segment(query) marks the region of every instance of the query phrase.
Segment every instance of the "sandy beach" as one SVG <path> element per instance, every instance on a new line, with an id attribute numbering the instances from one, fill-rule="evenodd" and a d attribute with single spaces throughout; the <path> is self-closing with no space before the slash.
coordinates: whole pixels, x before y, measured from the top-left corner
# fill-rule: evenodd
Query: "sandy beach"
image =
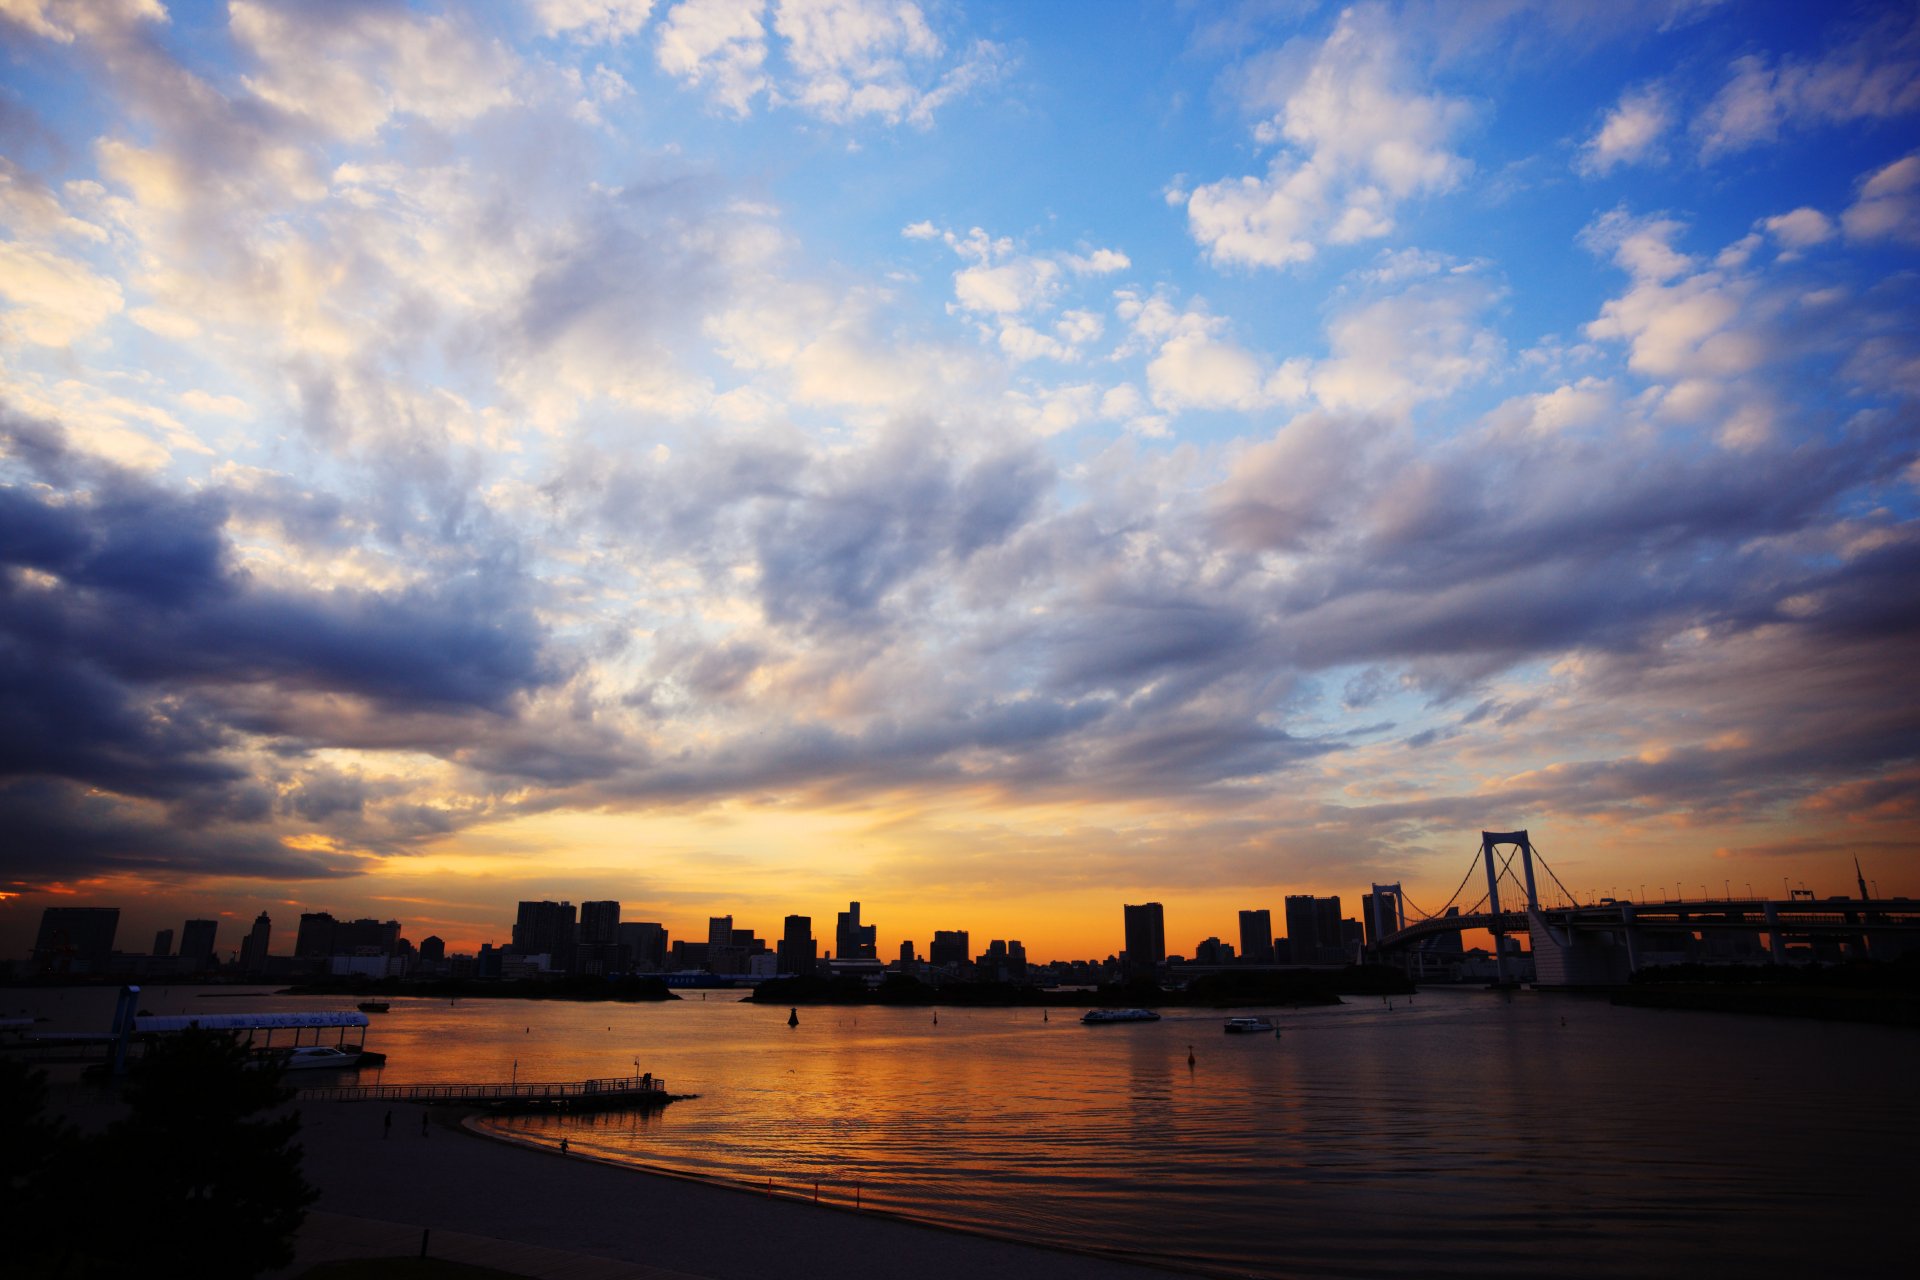
<path id="1" fill-rule="evenodd" d="M 377 1103 L 309 1103 L 302 1110 L 307 1179 L 322 1192 L 301 1235 L 296 1263 L 275 1277 L 294 1277 L 318 1262 L 344 1257 L 416 1254 L 425 1229 L 432 1256 L 477 1262 L 527 1275 L 607 1280 L 765 1280 L 769 1276 L 855 1273 L 932 1280 L 980 1280 L 981 1276 L 1089 1280 L 1145 1280 L 1171 1272 L 915 1224 L 888 1217 L 640 1171 L 472 1132 L 456 1111 Z M 393 1113 L 391 1134 L 383 1134 L 383 1116 Z"/>

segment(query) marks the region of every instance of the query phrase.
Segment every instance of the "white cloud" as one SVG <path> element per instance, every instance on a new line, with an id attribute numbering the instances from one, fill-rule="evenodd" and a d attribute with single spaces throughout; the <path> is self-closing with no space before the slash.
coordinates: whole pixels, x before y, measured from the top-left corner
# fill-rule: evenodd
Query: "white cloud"
<path id="1" fill-rule="evenodd" d="M 1818 58 L 1782 58 L 1777 64 L 1761 53 L 1742 57 L 1732 64 L 1730 78 L 1692 126 L 1705 159 L 1779 140 L 1784 132 L 1860 120 L 1889 119 L 1920 111 L 1920 15 L 1903 5 Z"/>
<path id="2" fill-rule="evenodd" d="M 113 280 L 94 273 L 86 264 L 46 250 L 0 240 L 0 295 L 10 306 L 0 317 L 0 330 L 13 340 L 54 347 L 68 346 L 123 310 L 121 287 Z"/>
<path id="3" fill-rule="evenodd" d="M 1060 268 L 1053 262 L 1040 258 L 1022 257 L 995 266 L 981 265 L 967 268 L 955 273 L 955 294 L 960 305 L 970 311 L 1010 314 L 1047 306 L 1057 294 L 1060 286 Z"/>
<path id="4" fill-rule="evenodd" d="M 1920 153 L 1911 154 L 1876 171 L 1861 182 L 1859 197 L 1842 215 L 1842 225 L 1849 240 L 1862 241 L 1891 238 L 1920 244 Z"/>
<path id="5" fill-rule="evenodd" d="M 668 13 L 660 29 L 655 54 L 659 66 L 668 73 L 707 90 L 712 99 L 741 117 L 750 113 L 752 101 L 769 83 L 763 71 L 767 50 L 763 20 L 766 0 L 683 0 Z"/>
<path id="6" fill-rule="evenodd" d="M 535 0 L 535 10 L 548 36 L 566 34 L 579 41 L 590 43 L 618 41 L 636 33 L 643 28 L 652 11 L 654 0 Z"/>
<path id="7" fill-rule="evenodd" d="M 1619 164 L 1639 162 L 1657 157 L 1659 141 L 1673 123 L 1672 113 L 1663 90 L 1656 85 L 1626 92 L 1607 117 L 1598 132 L 1582 148 L 1575 166 L 1584 174 L 1603 175 Z"/>
<path id="8" fill-rule="evenodd" d="M 1825 242 L 1834 236 L 1835 230 L 1832 220 L 1819 211 L 1810 207 L 1802 207 L 1786 213 L 1763 219 L 1759 225 L 1787 250 L 1798 250 L 1811 247 Z"/>
<path id="9" fill-rule="evenodd" d="M 496 43 L 482 40 L 449 15 L 418 17 L 397 9 L 279 6 L 255 0 L 233 0 L 229 19 L 234 37 L 260 61 L 259 73 L 243 81 L 259 98 L 346 138 L 368 138 L 395 115 L 410 114 L 443 126 L 464 122 L 512 101 L 516 61 Z"/>
<path id="10" fill-rule="evenodd" d="M 1255 131 L 1258 140 L 1282 145 L 1264 177 L 1250 175 L 1200 186 L 1185 197 L 1191 233 L 1216 263 L 1276 267 L 1312 259 L 1321 243 L 1353 243 L 1391 233 L 1397 204 L 1414 196 L 1451 190 L 1471 167 L 1448 147 L 1471 113 L 1463 101 L 1411 89 L 1390 21 L 1382 10 L 1370 7 L 1347 10 L 1296 83 L 1263 91 L 1284 101 L 1279 112 Z"/>
<path id="11" fill-rule="evenodd" d="M 1480 280 L 1461 278 L 1419 285 L 1336 316 L 1328 328 L 1330 355 L 1311 370 L 1311 394 L 1329 410 L 1369 413 L 1402 412 L 1422 402 L 1447 397 L 1470 382 L 1488 375 L 1505 350 L 1498 336 L 1478 323 L 1478 318 L 1493 302 L 1497 294 Z"/>

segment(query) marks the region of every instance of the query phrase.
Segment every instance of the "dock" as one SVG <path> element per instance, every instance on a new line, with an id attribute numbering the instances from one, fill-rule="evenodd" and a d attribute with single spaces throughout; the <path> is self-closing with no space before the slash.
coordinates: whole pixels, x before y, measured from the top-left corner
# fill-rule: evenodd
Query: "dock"
<path id="1" fill-rule="evenodd" d="M 328 1102 L 383 1101 L 415 1104 L 483 1107 L 497 1111 L 554 1110 L 576 1111 L 658 1107 L 673 1100 L 662 1078 L 648 1075 L 561 1082 L 336 1086 L 300 1088 L 298 1101 Z"/>

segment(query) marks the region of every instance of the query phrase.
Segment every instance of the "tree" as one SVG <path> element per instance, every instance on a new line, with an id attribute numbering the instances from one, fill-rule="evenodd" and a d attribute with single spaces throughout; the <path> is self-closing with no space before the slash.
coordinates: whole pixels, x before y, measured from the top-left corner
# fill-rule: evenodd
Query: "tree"
<path id="1" fill-rule="evenodd" d="M 89 1145 L 90 1182 L 104 1200 L 103 1230 L 77 1247 L 95 1275 L 143 1274 L 170 1260 L 204 1280 L 246 1277 L 292 1262 L 292 1238 L 317 1194 L 302 1177 L 298 1113 L 284 1109 L 293 1096 L 279 1068 L 255 1063 L 245 1047 L 219 1035 L 195 1029 L 154 1042 L 129 1072 L 124 1094 L 130 1112 Z"/>
<path id="2" fill-rule="evenodd" d="M 73 1127 L 48 1115 L 46 1075 L 10 1058 L 0 1058 L 0 1240 L 25 1275 L 48 1271 L 66 1247 L 75 1208 L 71 1192 L 77 1181 L 79 1136 Z"/>

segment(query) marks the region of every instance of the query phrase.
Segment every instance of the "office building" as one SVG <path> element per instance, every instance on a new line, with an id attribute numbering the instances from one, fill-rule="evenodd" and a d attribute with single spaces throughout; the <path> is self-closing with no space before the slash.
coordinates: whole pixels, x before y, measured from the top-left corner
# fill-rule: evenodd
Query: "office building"
<path id="1" fill-rule="evenodd" d="M 655 922 L 622 922 L 617 929 L 617 941 L 628 950 L 633 972 L 656 973 L 665 971 L 668 966 L 668 933 L 662 924 Z"/>
<path id="2" fill-rule="evenodd" d="M 787 915 L 784 920 L 782 937 L 777 947 L 777 973 L 784 975 L 809 975 L 815 972 L 817 965 L 817 944 L 811 933 L 811 917 L 798 915 Z"/>
<path id="3" fill-rule="evenodd" d="M 419 958 L 423 963 L 436 964 L 444 961 L 446 957 L 444 940 L 436 935 L 428 935 L 419 945 L 418 952 Z"/>
<path id="4" fill-rule="evenodd" d="M 1284 906 L 1291 963 L 1298 965 L 1329 965 L 1346 963 L 1351 960 L 1351 949 L 1346 943 L 1341 918 L 1340 900 L 1338 896 L 1289 895 Z"/>
<path id="5" fill-rule="evenodd" d="M 943 930 L 935 932 L 928 951 L 928 964 L 935 969 L 948 969 L 957 972 L 967 967 L 970 956 L 968 930 L 948 931 Z"/>
<path id="6" fill-rule="evenodd" d="M 174 936 L 174 932 L 171 928 L 158 930 L 155 935 L 151 954 L 156 957 L 167 957 L 171 955 Z"/>
<path id="7" fill-rule="evenodd" d="M 49 907 L 43 910 L 31 960 L 32 967 L 40 973 L 101 973 L 109 967 L 119 914 L 119 908 Z"/>
<path id="8" fill-rule="evenodd" d="M 846 912 L 838 913 L 834 956 L 841 960 L 864 959 L 877 959 L 877 926 L 863 925 L 860 920 L 861 904 L 854 900 Z"/>
<path id="9" fill-rule="evenodd" d="M 1130 976 L 1154 976 L 1166 958 L 1163 904 L 1152 902 L 1143 904 L 1124 904 L 1124 934 L 1126 966 Z"/>
<path id="10" fill-rule="evenodd" d="M 1233 963 L 1235 956 L 1233 945 L 1222 942 L 1218 937 L 1210 937 L 1197 944 L 1194 955 L 1194 963 L 1202 965 L 1225 965 Z"/>
<path id="11" fill-rule="evenodd" d="M 198 919 L 185 921 L 182 933 L 179 954 L 187 968 L 200 968 L 211 967 L 217 963 L 216 950 L 217 920 Z"/>
<path id="12" fill-rule="evenodd" d="M 550 957 L 550 968 L 565 969 L 571 962 L 576 932 L 576 910 L 569 901 L 519 901 L 511 937 L 511 947 L 517 953 L 524 956 L 544 954 Z"/>
<path id="13" fill-rule="evenodd" d="M 1240 958 L 1244 963 L 1269 965 L 1275 963 L 1271 914 L 1268 909 L 1254 910 L 1240 910 L 1239 917 Z"/>
<path id="14" fill-rule="evenodd" d="M 616 945 L 619 941 L 618 933 L 620 924 L 621 904 L 617 901 L 584 901 L 579 908 L 579 942 L 584 945 Z"/>
<path id="15" fill-rule="evenodd" d="M 296 959 L 323 960 L 333 954 L 333 934 L 336 922 L 329 912 L 312 912 L 301 914 L 296 937 L 294 952 Z"/>
<path id="16" fill-rule="evenodd" d="M 264 911 L 256 917 L 251 930 L 243 940 L 240 952 L 240 968 L 243 973 L 252 974 L 264 971 L 267 965 L 271 932 L 270 916 Z"/>

